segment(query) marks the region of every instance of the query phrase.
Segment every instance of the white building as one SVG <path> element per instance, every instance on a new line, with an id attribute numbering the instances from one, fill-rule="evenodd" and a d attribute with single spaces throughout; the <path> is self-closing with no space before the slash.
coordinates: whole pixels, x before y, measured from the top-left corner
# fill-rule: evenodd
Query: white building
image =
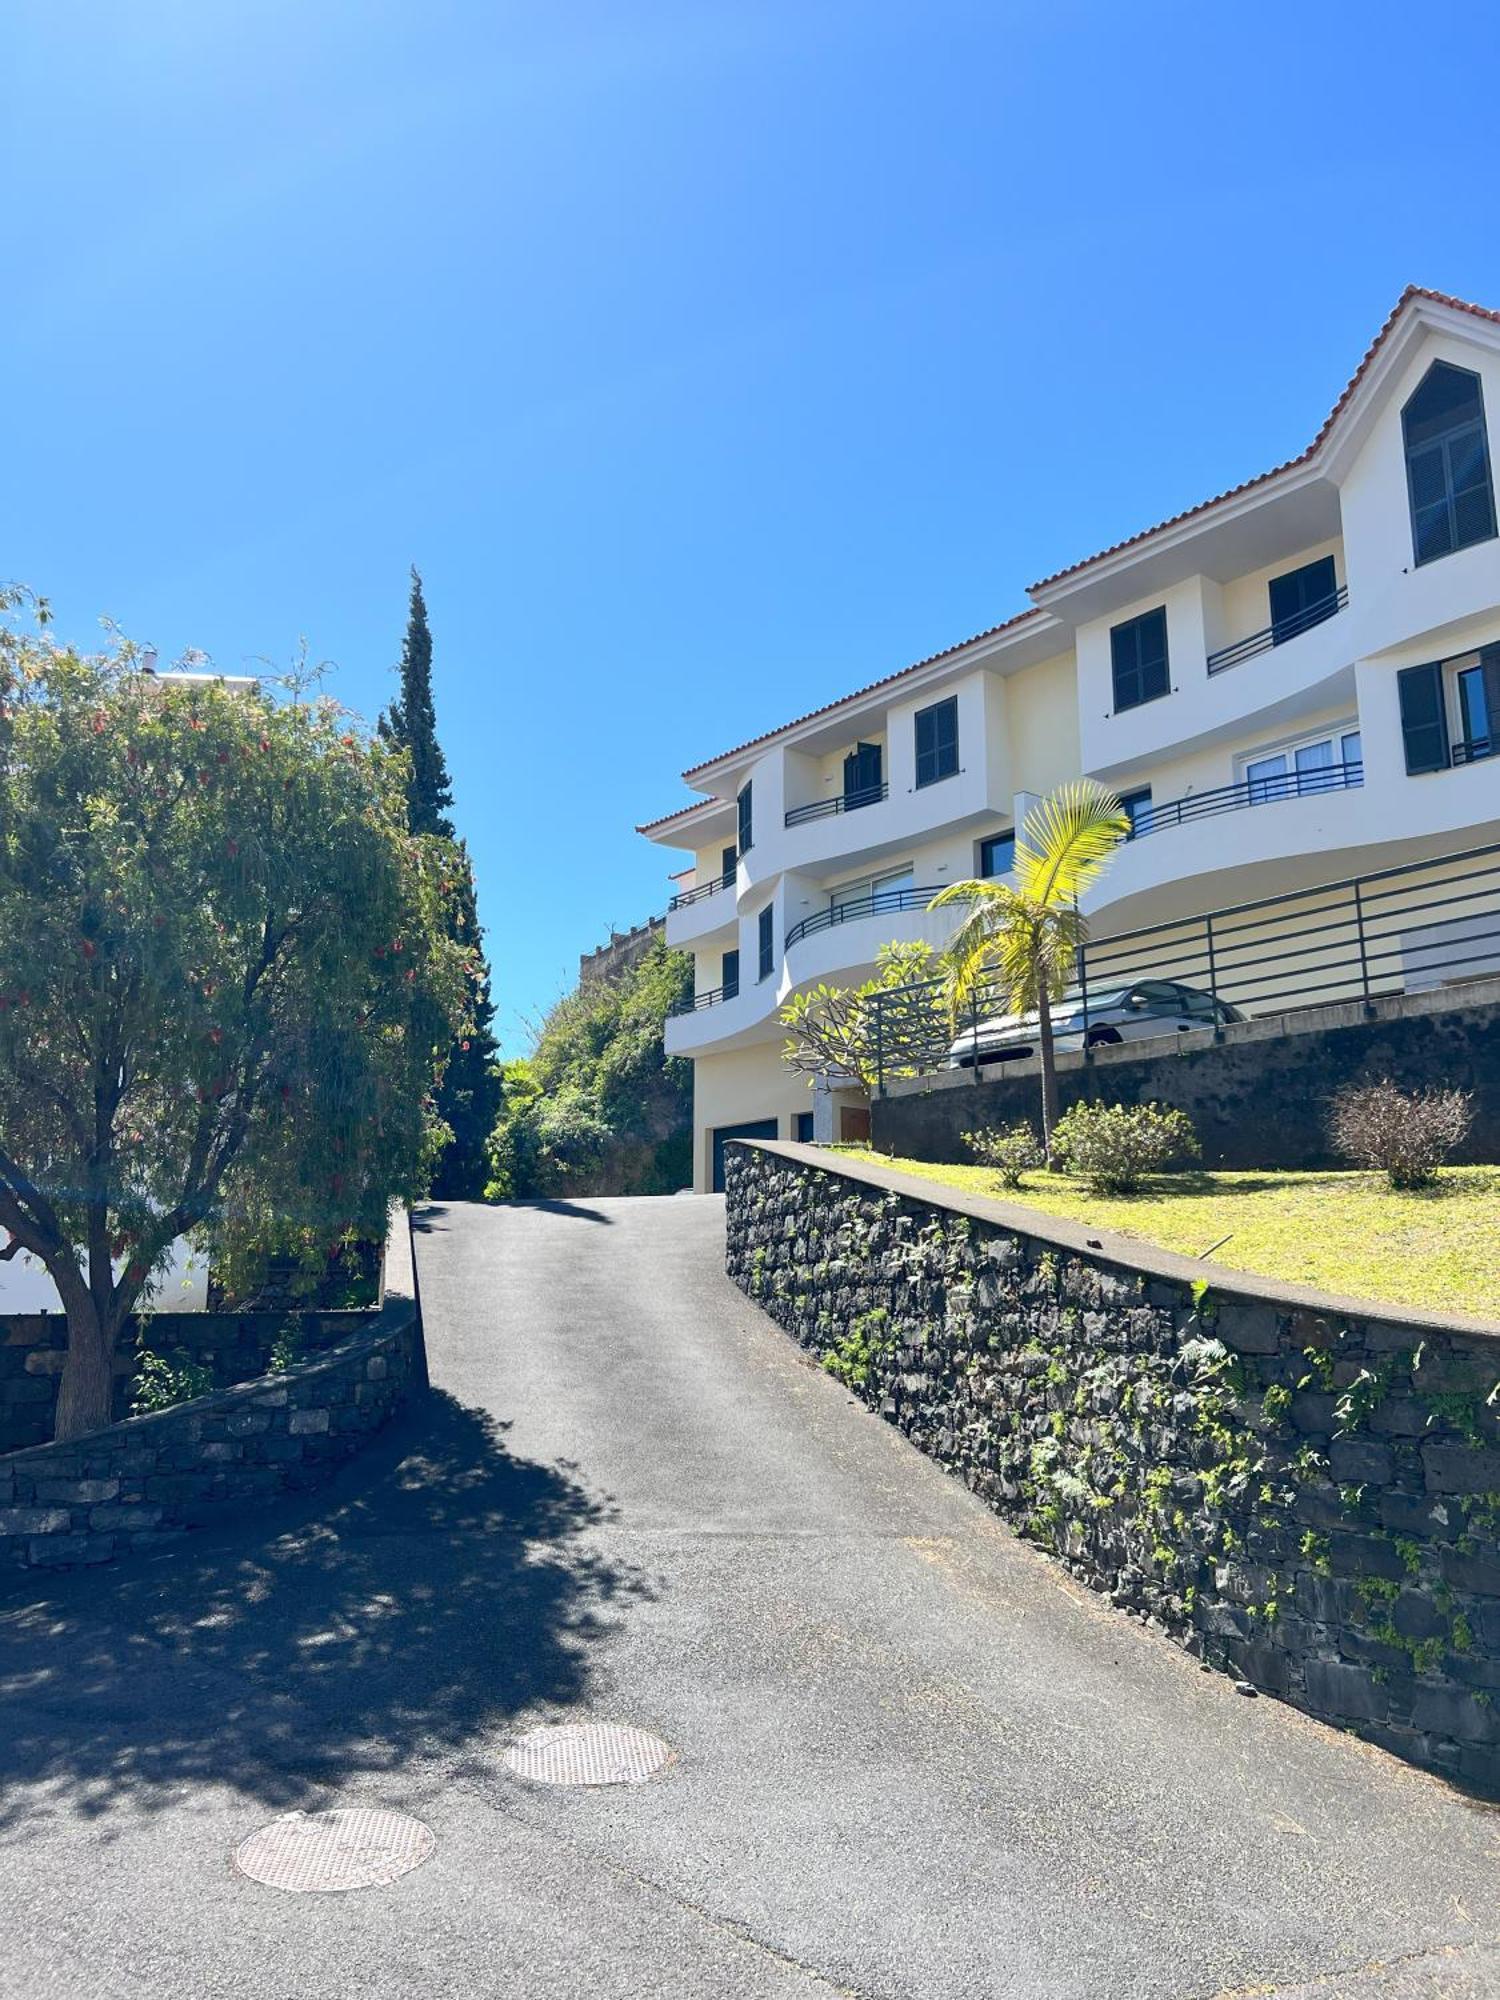
<path id="1" fill-rule="evenodd" d="M 691 856 L 667 915 L 667 941 L 694 953 L 698 1006 L 668 1024 L 668 1048 L 695 1061 L 695 1183 L 712 1186 L 722 1136 L 748 1126 L 759 1136 L 811 1136 L 809 1086 L 782 1064 L 778 1012 L 792 993 L 823 980 L 856 983 L 890 938 L 946 940 L 955 915 L 924 908 L 944 883 L 1005 870 L 1008 846 L 1032 798 L 1085 773 L 1121 794 L 1141 834 L 1118 852 L 1089 909 L 1096 936 L 1500 838 L 1500 664 L 1500 556 L 1487 415 L 1500 410 L 1500 313 L 1412 287 L 1403 295 L 1313 442 L 1293 460 L 1029 587 L 1030 607 L 1004 623 L 684 772 L 700 800 L 638 830 Z"/>

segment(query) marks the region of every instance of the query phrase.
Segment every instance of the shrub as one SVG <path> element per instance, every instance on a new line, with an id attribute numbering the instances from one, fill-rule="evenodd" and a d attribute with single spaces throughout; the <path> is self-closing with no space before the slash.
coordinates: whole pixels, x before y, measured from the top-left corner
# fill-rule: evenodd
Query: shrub
<path id="1" fill-rule="evenodd" d="M 1473 1117 L 1472 1094 L 1456 1088 L 1406 1092 L 1388 1078 L 1347 1087 L 1332 1100 L 1328 1127 L 1331 1143 L 1341 1155 L 1368 1169 L 1384 1172 L 1393 1189 L 1411 1189 L 1431 1184 L 1439 1167 L 1467 1136 Z"/>
<path id="2" fill-rule="evenodd" d="M 193 1361 L 184 1348 L 174 1349 L 170 1358 L 142 1347 L 131 1405 L 131 1415 L 149 1414 L 210 1393 L 216 1387 L 211 1369 Z"/>
<path id="3" fill-rule="evenodd" d="M 1022 1121 L 1006 1127 L 981 1129 L 961 1135 L 977 1161 L 994 1169 L 1000 1185 L 1008 1190 L 1020 1187 L 1024 1173 L 1040 1169 L 1046 1162 L 1045 1153 L 1030 1123 Z"/>
<path id="4" fill-rule="evenodd" d="M 1153 1103 L 1132 1106 L 1080 1103 L 1071 1108 L 1058 1123 L 1053 1134 L 1055 1158 L 1065 1171 L 1081 1178 L 1092 1193 L 1131 1193 L 1138 1190 L 1143 1178 L 1200 1155 L 1199 1141 L 1190 1119 L 1180 1110 Z"/>

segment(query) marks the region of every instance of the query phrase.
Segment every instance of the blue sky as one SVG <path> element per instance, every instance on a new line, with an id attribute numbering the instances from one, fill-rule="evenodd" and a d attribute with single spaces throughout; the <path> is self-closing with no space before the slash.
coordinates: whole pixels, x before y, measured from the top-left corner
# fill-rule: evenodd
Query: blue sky
<path id="1" fill-rule="evenodd" d="M 50 594 L 64 632 L 89 644 L 101 613 L 170 655 L 201 645 L 227 670 L 308 646 L 338 665 L 334 691 L 371 717 L 390 695 L 411 561 L 423 570 L 433 622 L 439 719 L 471 848 L 508 1046 L 565 985 L 580 950 L 664 904 L 668 858 L 631 829 L 682 802 L 681 768 L 1011 613 L 1028 581 L 1301 449 L 1408 280 L 1500 305 L 1493 106 L 1500 23 L 1491 6 L 994 4 L 868 0 L 526 0 L 9 1 L 0 30 L 10 283 L 0 333 L 8 460 L 0 507 L 0 570 Z"/>

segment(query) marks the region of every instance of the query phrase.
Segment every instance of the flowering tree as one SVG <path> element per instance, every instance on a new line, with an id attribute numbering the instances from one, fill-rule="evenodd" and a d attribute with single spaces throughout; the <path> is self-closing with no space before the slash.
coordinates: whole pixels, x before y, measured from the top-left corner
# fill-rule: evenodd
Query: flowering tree
<path id="1" fill-rule="evenodd" d="M 0 622 L 0 1225 L 10 1233 L 0 1258 L 25 1250 L 44 1264 L 62 1299 L 69 1329 L 55 1428 L 64 1439 L 108 1423 L 116 1339 L 180 1236 L 238 1224 L 325 1243 L 382 1233 L 389 1201 L 418 1191 L 434 1139 L 430 1100 L 463 1003 L 464 952 L 441 923 L 453 852 L 448 843 L 407 832 L 401 759 L 357 734 L 335 704 L 144 671 L 130 647 L 87 658 L 22 629 L 13 615 Z"/>

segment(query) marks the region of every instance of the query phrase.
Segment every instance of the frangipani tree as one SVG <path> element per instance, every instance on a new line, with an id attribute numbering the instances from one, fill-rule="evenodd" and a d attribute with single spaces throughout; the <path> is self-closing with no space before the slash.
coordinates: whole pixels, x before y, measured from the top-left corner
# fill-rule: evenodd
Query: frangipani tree
<path id="1" fill-rule="evenodd" d="M 888 943 L 878 950 L 875 973 L 858 987 L 842 988 L 822 983 L 790 998 L 779 1017 L 789 1036 L 783 1045 L 783 1060 L 793 1069 L 816 1078 L 849 1077 L 872 1090 L 879 1080 L 881 1060 L 877 1042 L 875 995 L 918 985 L 933 978 L 932 948 L 922 941 Z"/>
<path id="2" fill-rule="evenodd" d="M 60 1295 L 69 1327 L 55 1429 L 65 1439 L 108 1423 L 117 1337 L 179 1237 L 240 1221 L 285 1239 L 380 1235 L 390 1199 L 419 1191 L 434 1134 L 430 1101 L 461 1010 L 465 956 L 441 923 L 453 849 L 407 831 L 402 759 L 367 741 L 329 699 L 276 701 L 260 690 L 142 671 L 132 648 L 86 658 L 0 619 L 0 1225 L 8 1234 L 0 1258 L 25 1250 L 44 1264 Z"/>
<path id="3" fill-rule="evenodd" d="M 972 906 L 941 958 L 951 1018 L 982 988 L 997 983 L 1009 1011 L 1037 1016 L 1041 1070 L 1043 1142 L 1050 1155 L 1058 1105 L 1051 1009 L 1074 977 L 1079 947 L 1087 940 L 1087 924 L 1078 904 L 1129 832 L 1130 821 L 1117 796 L 1092 779 L 1065 785 L 1041 800 L 1026 816 L 1014 848 L 1013 882 L 971 879 L 951 884 L 936 896 L 929 908 L 964 902 Z"/>

